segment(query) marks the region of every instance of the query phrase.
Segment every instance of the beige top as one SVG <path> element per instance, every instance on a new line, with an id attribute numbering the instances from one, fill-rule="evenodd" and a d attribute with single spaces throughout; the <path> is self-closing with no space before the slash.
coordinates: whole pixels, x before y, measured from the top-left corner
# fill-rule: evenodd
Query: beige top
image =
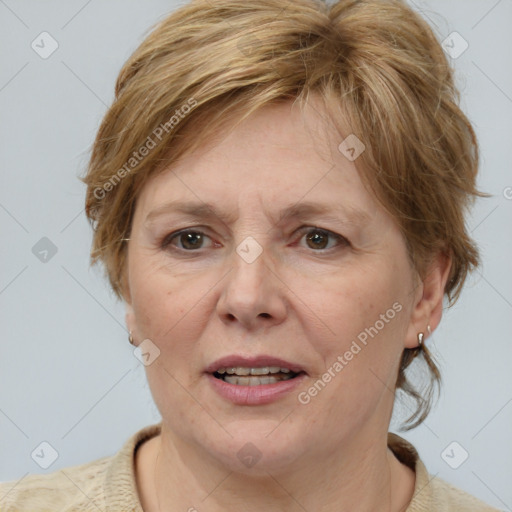
<path id="1" fill-rule="evenodd" d="M 6 512 L 72 512 L 86 511 L 91 512 L 143 512 L 138 496 L 135 477 L 135 454 L 138 447 L 145 441 L 160 433 L 160 423 L 143 428 L 132 436 L 117 454 L 99 459 L 92 462 L 62 469 L 49 474 L 37 475 L 29 475 L 19 480 L 0 484 L 0 512 Z M 492 512 L 497 510 L 443 481 L 429 475 L 413 446 L 395 434 L 388 434 L 388 445 L 400 461 L 415 470 L 416 480 L 413 499 L 405 512 L 467 512 L 471 511 Z"/>

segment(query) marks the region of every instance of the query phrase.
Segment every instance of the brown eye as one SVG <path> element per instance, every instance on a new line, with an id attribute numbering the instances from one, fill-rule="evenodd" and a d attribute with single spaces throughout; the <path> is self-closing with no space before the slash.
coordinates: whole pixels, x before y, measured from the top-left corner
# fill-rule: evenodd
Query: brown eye
<path id="1" fill-rule="evenodd" d="M 303 238 L 304 238 L 308 248 L 319 251 L 332 248 L 338 245 L 347 245 L 350 243 L 342 236 L 322 229 L 314 228 L 309 228 L 306 232 Z"/>
<path id="2" fill-rule="evenodd" d="M 328 242 L 328 234 L 323 232 L 318 231 L 314 231 L 306 235 L 306 240 L 309 247 L 315 249 L 323 249 L 327 246 Z"/>
<path id="3" fill-rule="evenodd" d="M 171 234 L 164 239 L 162 243 L 162 248 L 165 249 L 171 246 L 182 250 L 189 251 L 205 248 L 205 243 L 211 239 L 202 232 L 189 230 Z"/>
<path id="4" fill-rule="evenodd" d="M 201 248 L 203 241 L 203 234 L 196 232 L 190 232 L 186 233 L 182 233 L 179 238 L 183 248 L 188 250 L 193 249 Z"/>

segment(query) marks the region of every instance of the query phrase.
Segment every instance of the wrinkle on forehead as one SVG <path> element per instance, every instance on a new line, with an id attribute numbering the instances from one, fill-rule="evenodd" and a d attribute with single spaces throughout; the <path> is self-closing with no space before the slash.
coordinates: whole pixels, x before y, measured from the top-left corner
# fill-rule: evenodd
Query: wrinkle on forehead
<path id="1" fill-rule="evenodd" d="M 363 184 L 354 163 L 347 160 L 337 149 L 337 132 L 317 108 L 306 108 L 303 115 L 291 102 L 264 107 L 242 122 L 213 146 L 206 146 L 185 156 L 148 181 L 141 192 L 145 200 L 144 217 L 149 220 L 167 209 L 171 212 L 174 204 L 181 213 L 204 219 L 213 216 L 227 224 L 233 223 L 245 209 L 253 218 L 257 212 L 262 212 L 274 223 L 290 218 L 304 218 L 323 209 L 325 215 L 340 216 L 348 223 L 366 223 L 377 216 L 386 215 Z"/>

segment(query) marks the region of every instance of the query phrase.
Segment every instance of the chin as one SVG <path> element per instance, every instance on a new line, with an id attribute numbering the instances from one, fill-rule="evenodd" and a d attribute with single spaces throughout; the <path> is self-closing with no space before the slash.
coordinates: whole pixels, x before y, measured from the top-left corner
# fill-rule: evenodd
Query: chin
<path id="1" fill-rule="evenodd" d="M 262 476 L 268 477 L 268 473 L 273 474 L 285 471 L 293 465 L 304 452 L 304 447 L 309 445 L 301 434 L 301 429 L 295 425 L 291 430 L 289 424 L 279 432 L 279 421 L 263 420 L 232 421 L 226 429 L 234 436 L 226 442 L 226 438 L 215 440 L 211 439 L 209 445 L 204 447 L 211 455 L 215 459 L 230 471 L 253 476 Z"/>

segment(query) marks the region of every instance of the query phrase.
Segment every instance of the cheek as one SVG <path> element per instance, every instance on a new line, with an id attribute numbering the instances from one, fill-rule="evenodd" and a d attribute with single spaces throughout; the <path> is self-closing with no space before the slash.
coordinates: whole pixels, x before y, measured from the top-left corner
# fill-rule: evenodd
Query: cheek
<path id="1" fill-rule="evenodd" d="M 389 395 L 387 400 L 392 400 L 392 395 L 386 390 L 394 388 L 394 380 L 403 347 L 402 341 L 405 335 L 406 309 L 402 302 L 404 283 L 400 282 L 393 264 L 374 260 L 372 265 L 353 266 L 345 271 L 341 271 L 336 275 L 317 280 L 313 288 L 307 279 L 297 280 L 298 296 L 308 298 L 304 302 L 316 313 L 311 322 L 304 322 L 302 326 L 311 351 L 316 352 L 323 366 L 312 379 L 313 384 L 319 379 L 330 381 L 326 388 L 315 398 L 313 408 L 321 408 L 330 403 L 338 405 L 332 409 L 334 419 L 340 414 L 352 414 L 354 419 L 374 411 L 381 397 Z M 307 308 L 302 306 L 305 318 L 308 314 Z"/>
<path id="2" fill-rule="evenodd" d="M 304 322 L 303 327 L 310 330 L 312 337 L 328 352 L 342 349 L 360 334 L 364 333 L 376 323 L 380 335 L 387 331 L 396 330 L 399 314 L 393 304 L 400 301 L 400 286 L 397 279 L 382 265 L 374 265 L 348 268 L 339 272 L 314 279 L 295 277 L 294 291 L 301 302 L 304 313 L 303 318 L 312 318 L 311 322 Z"/>
<path id="3" fill-rule="evenodd" d="M 193 340 L 196 335 L 202 328 L 201 314 L 202 306 L 207 300 L 208 294 L 214 284 L 210 278 L 206 276 L 188 274 L 184 276 L 174 273 L 167 267 L 150 263 L 151 257 L 142 255 L 133 257 L 130 275 L 130 288 L 132 292 L 132 303 L 139 335 L 152 340 L 164 351 L 189 346 L 188 341 Z"/>
<path id="4" fill-rule="evenodd" d="M 322 291 L 313 293 L 309 290 L 307 303 L 321 319 L 323 327 L 320 331 L 313 328 L 313 322 L 305 327 L 311 350 L 315 350 L 324 365 L 312 379 L 302 396 L 302 400 L 310 400 L 308 410 L 312 417 L 322 418 L 326 407 L 330 407 L 331 413 L 323 419 L 326 429 L 334 425 L 341 430 L 355 424 L 361 423 L 378 409 L 381 402 L 389 405 L 393 400 L 394 383 L 403 346 L 402 341 L 405 334 L 406 309 L 402 302 L 400 293 L 401 287 L 389 272 L 385 273 L 383 267 L 374 266 L 373 270 L 369 268 L 357 270 L 353 267 L 348 274 L 340 273 L 339 278 L 319 283 Z M 306 283 L 302 283 L 302 294 L 306 292 Z M 326 385 L 317 383 L 322 380 Z"/>

